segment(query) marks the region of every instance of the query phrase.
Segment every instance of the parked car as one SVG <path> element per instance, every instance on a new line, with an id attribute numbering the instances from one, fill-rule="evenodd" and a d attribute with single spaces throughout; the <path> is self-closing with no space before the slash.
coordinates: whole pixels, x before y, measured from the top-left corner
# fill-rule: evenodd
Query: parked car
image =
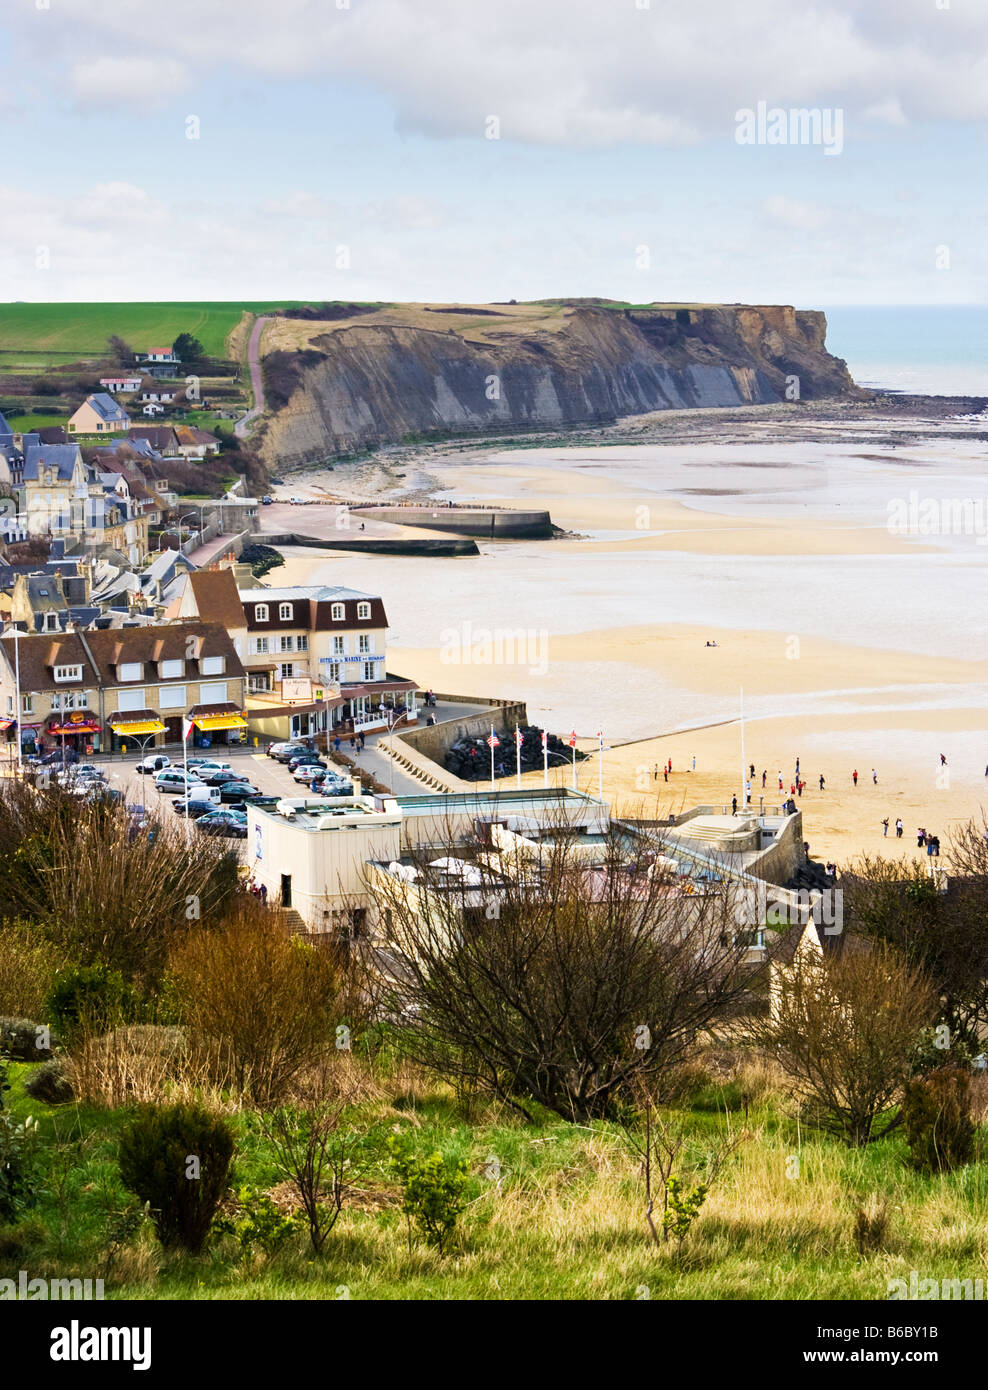
<path id="1" fill-rule="evenodd" d="M 288 760 L 287 764 L 289 771 L 293 773 L 302 765 L 311 765 L 326 768 L 327 764 L 318 752 L 310 751 L 306 751 L 300 754 L 294 755 Z"/>
<path id="2" fill-rule="evenodd" d="M 229 761 L 225 760 L 210 758 L 198 758 L 187 761 L 190 768 L 194 767 L 198 772 L 203 773 L 224 770 L 232 770 L 232 765 Z"/>
<path id="3" fill-rule="evenodd" d="M 288 763 L 292 758 L 311 751 L 305 744 L 295 741 L 272 746 L 276 751 L 271 751 L 271 756 L 283 763 Z"/>
<path id="4" fill-rule="evenodd" d="M 201 780 L 194 771 L 187 773 L 180 769 L 172 768 L 167 768 L 156 774 L 154 781 L 156 788 L 162 792 L 172 793 L 183 792 Z"/>
<path id="5" fill-rule="evenodd" d="M 291 496 L 289 499 L 289 503 L 292 505 L 305 505 L 305 499 L 297 496 Z"/>
<path id="6" fill-rule="evenodd" d="M 274 501 L 273 497 L 266 495 L 261 498 L 262 505 L 271 505 Z"/>
<path id="7" fill-rule="evenodd" d="M 259 789 L 253 786 L 249 782 L 237 780 L 238 781 L 227 781 L 218 788 L 211 786 L 210 791 L 218 790 L 220 802 L 224 804 L 232 804 L 243 803 L 247 798 L 261 795 Z"/>
<path id="8" fill-rule="evenodd" d="M 245 812 L 229 807 L 209 811 L 197 820 L 197 828 L 205 833 L 240 838 L 247 838 L 247 818 Z"/>
<path id="9" fill-rule="evenodd" d="M 245 809 L 249 805 L 261 807 L 275 807 L 280 799 L 275 795 L 262 794 L 258 793 L 246 797 L 243 804 Z"/>
<path id="10" fill-rule="evenodd" d="M 326 797 L 348 797 L 354 795 L 353 783 L 337 777 L 323 777 L 310 783 L 310 789 L 320 795 Z"/>
<path id="11" fill-rule="evenodd" d="M 39 765 L 44 766 L 49 766 L 57 764 L 77 764 L 80 760 L 79 754 L 73 749 L 66 747 L 49 753 L 40 758 Z"/>
<path id="12" fill-rule="evenodd" d="M 227 782 L 234 782 L 249 783 L 249 778 L 246 774 L 235 772 L 230 769 L 220 769 L 213 771 L 207 771 L 200 769 L 203 781 L 209 786 L 220 786 Z"/>
<path id="13" fill-rule="evenodd" d="M 123 800 L 123 794 L 120 790 L 111 787 L 103 781 L 95 779 L 76 789 L 76 793 L 91 803 L 95 803 L 107 805 L 119 805 Z"/>
<path id="14" fill-rule="evenodd" d="M 297 765 L 292 775 L 294 780 L 299 783 L 310 783 L 317 780 L 321 780 L 327 765 L 321 762 L 304 762 Z"/>
<path id="15" fill-rule="evenodd" d="M 143 757 L 136 765 L 136 770 L 139 774 L 156 773 L 171 765 L 171 759 L 167 756 L 160 753 Z"/>
<path id="16" fill-rule="evenodd" d="M 293 751 L 305 751 L 306 746 L 297 740 L 288 740 L 286 741 L 277 741 L 272 743 L 268 746 L 266 751 L 269 757 L 276 759 Z"/>
<path id="17" fill-rule="evenodd" d="M 87 763 L 81 763 L 75 766 L 76 775 L 94 778 L 105 781 L 106 779 L 106 770 L 98 765 Z"/>
<path id="18" fill-rule="evenodd" d="M 282 486 L 286 486 L 285 481 L 279 478 L 272 477 L 270 480 L 273 485 Z"/>
<path id="19" fill-rule="evenodd" d="M 179 797 L 173 804 L 173 809 L 176 814 L 197 818 L 213 810 L 218 809 L 220 800 L 217 788 L 209 788 L 203 784 L 197 784 L 189 788 L 187 796 Z"/>

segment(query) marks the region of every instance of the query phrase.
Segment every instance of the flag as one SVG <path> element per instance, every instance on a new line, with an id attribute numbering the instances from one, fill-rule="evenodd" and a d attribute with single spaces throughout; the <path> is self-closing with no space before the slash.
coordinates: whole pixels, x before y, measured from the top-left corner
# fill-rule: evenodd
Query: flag
<path id="1" fill-rule="evenodd" d="M 515 736 L 515 740 L 517 748 L 521 749 L 523 742 L 523 737 L 521 733 L 520 729 L 516 729 Z"/>
<path id="2" fill-rule="evenodd" d="M 603 730 L 599 728 L 596 732 L 596 736 L 598 740 L 602 741 L 603 735 Z"/>
<path id="3" fill-rule="evenodd" d="M 571 733 L 569 740 L 569 745 L 571 748 L 575 748 L 577 740 L 577 735 L 574 729 Z"/>
<path id="4" fill-rule="evenodd" d="M 541 734 L 541 744 L 543 751 L 547 750 L 547 734 L 544 729 Z"/>
<path id="5" fill-rule="evenodd" d="M 183 728 L 182 732 L 183 742 L 187 741 L 191 733 L 194 726 L 193 721 L 188 718 L 183 718 Z"/>
<path id="6" fill-rule="evenodd" d="M 493 749 L 499 745 L 500 741 L 492 729 L 492 732 L 486 741 L 490 748 Z"/>

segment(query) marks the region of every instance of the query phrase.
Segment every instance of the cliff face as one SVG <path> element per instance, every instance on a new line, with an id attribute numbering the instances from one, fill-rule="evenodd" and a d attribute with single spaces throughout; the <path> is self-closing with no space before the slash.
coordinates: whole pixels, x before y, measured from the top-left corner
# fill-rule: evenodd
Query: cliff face
<path id="1" fill-rule="evenodd" d="M 281 467 L 439 431 L 462 432 L 606 423 L 620 416 L 672 408 L 771 403 L 786 399 L 786 378 L 798 377 L 800 400 L 857 393 L 844 363 L 825 351 L 826 316 L 785 306 L 623 309 L 573 305 L 544 327 L 532 322 L 473 333 L 465 325 L 449 329 L 396 322 L 364 322 L 313 334 L 302 352 L 275 351 L 263 358 L 270 414 L 257 440 L 266 463 Z"/>

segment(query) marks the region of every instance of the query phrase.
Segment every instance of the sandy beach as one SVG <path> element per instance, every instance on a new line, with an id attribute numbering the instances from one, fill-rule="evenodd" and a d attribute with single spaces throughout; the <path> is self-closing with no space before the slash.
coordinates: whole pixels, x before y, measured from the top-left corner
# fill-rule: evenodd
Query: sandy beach
<path id="1" fill-rule="evenodd" d="M 439 691 L 526 699 L 530 720 L 564 736 L 575 727 L 583 749 L 595 750 L 594 730 L 605 729 L 604 791 L 620 813 L 663 814 L 695 804 L 728 805 L 742 790 L 740 705 L 743 686 L 745 763 L 755 765 L 754 800 L 777 805 L 779 771 L 789 792 L 797 756 L 806 786 L 798 801 L 813 858 L 846 864 L 860 854 L 917 854 L 916 827 L 941 835 L 946 863 L 949 836 L 988 805 L 988 633 L 983 612 L 985 549 L 974 536 L 897 534 L 886 522 L 891 503 L 914 492 L 976 497 L 983 488 L 984 445 L 939 421 L 914 425 L 905 448 L 879 424 L 818 430 L 820 441 L 790 441 L 783 426 L 725 430 L 709 419 L 694 425 L 690 442 L 667 445 L 478 452 L 430 457 L 405 470 L 408 487 L 467 502 L 547 508 L 566 535 L 548 542 L 482 545 L 480 557 L 453 560 L 382 558 L 291 550 L 270 583 L 343 583 L 383 594 L 391 623 L 390 668 Z M 597 755 L 578 766 L 581 787 L 597 790 Z M 667 783 L 660 771 L 670 757 L 674 768 Z"/>

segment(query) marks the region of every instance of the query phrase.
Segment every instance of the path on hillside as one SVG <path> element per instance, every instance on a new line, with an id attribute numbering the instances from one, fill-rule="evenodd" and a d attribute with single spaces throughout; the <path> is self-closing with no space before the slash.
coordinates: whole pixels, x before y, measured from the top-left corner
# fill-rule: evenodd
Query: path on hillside
<path id="1" fill-rule="evenodd" d="M 259 342 L 263 327 L 269 320 L 271 316 L 261 316 L 256 319 L 250 335 L 247 352 L 247 360 L 250 376 L 251 387 L 254 404 L 234 425 L 234 435 L 239 438 L 245 438 L 249 424 L 265 410 L 265 402 L 263 379 L 259 356 Z"/>

